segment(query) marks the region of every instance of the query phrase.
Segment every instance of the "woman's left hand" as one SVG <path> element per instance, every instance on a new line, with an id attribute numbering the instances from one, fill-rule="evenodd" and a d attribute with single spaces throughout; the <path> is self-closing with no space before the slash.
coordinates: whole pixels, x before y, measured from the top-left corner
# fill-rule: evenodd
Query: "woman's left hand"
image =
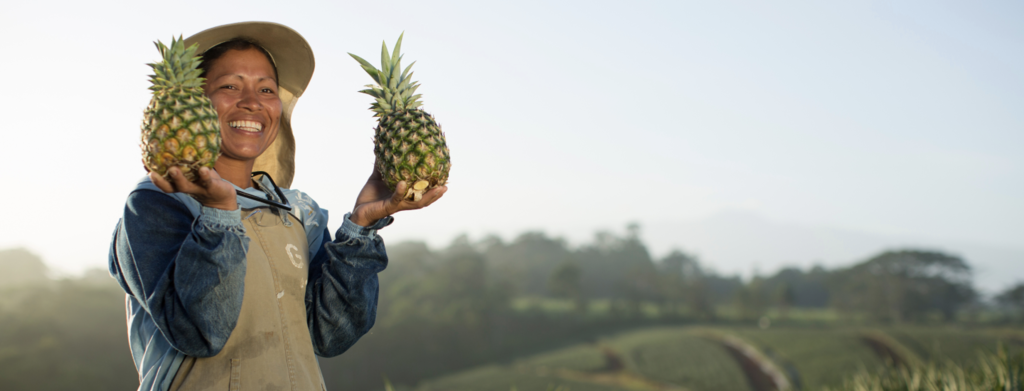
<path id="1" fill-rule="evenodd" d="M 400 211 L 420 209 L 430 205 L 439 199 L 447 190 L 447 186 L 441 186 L 431 189 L 425 193 L 419 201 L 408 200 L 404 197 L 408 189 L 408 185 L 404 180 L 396 186 L 396 190 L 392 192 L 382 178 L 381 174 L 375 166 L 372 174 L 365 184 L 358 197 L 350 219 L 353 223 L 365 227 L 369 226 L 380 219 Z"/>

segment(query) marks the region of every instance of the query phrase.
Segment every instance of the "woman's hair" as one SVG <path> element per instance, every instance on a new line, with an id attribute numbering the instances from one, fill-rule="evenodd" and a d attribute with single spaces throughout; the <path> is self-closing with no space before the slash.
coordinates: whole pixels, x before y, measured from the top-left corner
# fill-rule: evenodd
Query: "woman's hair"
<path id="1" fill-rule="evenodd" d="M 278 71 L 275 62 L 269 53 L 254 39 L 242 37 L 237 37 L 219 44 L 209 49 L 200 56 L 202 59 L 199 68 L 203 70 L 199 77 L 206 77 L 208 71 L 215 61 L 227 52 L 231 50 L 242 50 L 255 49 L 263 53 L 274 70 L 275 79 L 279 85 Z"/>

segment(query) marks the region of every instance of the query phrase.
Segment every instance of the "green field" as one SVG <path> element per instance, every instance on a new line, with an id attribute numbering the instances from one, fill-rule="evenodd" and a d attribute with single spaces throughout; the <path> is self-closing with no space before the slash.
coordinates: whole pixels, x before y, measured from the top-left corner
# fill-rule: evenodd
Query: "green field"
<path id="1" fill-rule="evenodd" d="M 968 330 L 953 328 L 934 329 L 922 328 L 902 328 L 885 331 L 901 344 L 925 360 L 940 362 L 948 360 L 961 365 L 974 361 L 978 356 L 979 351 L 994 352 L 1000 344 L 1012 352 L 1020 350 L 1024 344 L 1024 340 L 1019 333 L 991 330 Z"/>
<path id="2" fill-rule="evenodd" d="M 934 328 L 853 329 L 849 328 L 775 328 L 764 330 L 756 328 L 719 327 L 713 328 L 675 327 L 647 329 L 610 336 L 597 342 L 577 345 L 528 357 L 502 365 L 489 365 L 419 383 L 416 390 L 511 390 L 543 390 L 560 386 L 572 391 L 618 390 L 760 391 L 774 389 L 750 380 L 735 350 L 729 351 L 723 341 L 728 340 L 753 349 L 756 362 L 764 367 L 747 367 L 746 371 L 776 372 L 783 374 L 793 390 L 814 390 L 840 386 L 843 381 L 863 369 L 875 370 L 894 358 L 905 366 L 940 360 L 957 363 L 967 363 L 977 359 L 979 351 L 993 351 L 999 342 L 1013 351 L 1022 346 L 1021 333 L 1013 331 L 969 330 Z"/>
<path id="3" fill-rule="evenodd" d="M 726 350 L 716 342 L 690 334 L 684 330 L 676 329 L 669 333 L 664 333 L 655 338 L 635 338 L 643 337 L 644 333 L 620 339 L 615 345 L 622 347 L 621 351 L 627 352 L 631 364 L 630 369 L 642 377 L 670 384 L 678 385 L 691 390 L 722 391 L 744 391 L 750 389 L 745 379 L 743 371 Z"/>

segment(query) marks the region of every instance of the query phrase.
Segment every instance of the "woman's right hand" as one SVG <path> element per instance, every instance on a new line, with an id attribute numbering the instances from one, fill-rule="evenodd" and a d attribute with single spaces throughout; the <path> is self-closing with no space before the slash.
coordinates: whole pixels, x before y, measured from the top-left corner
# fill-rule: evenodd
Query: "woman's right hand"
<path id="1" fill-rule="evenodd" d="M 208 207 L 232 211 L 238 209 L 235 187 L 230 183 L 222 179 L 214 170 L 204 167 L 199 168 L 199 181 L 193 182 L 187 180 L 178 167 L 171 167 L 168 172 L 171 182 L 154 172 L 149 173 L 150 180 L 159 188 L 167 193 L 179 192 L 188 194 L 205 206 Z"/>

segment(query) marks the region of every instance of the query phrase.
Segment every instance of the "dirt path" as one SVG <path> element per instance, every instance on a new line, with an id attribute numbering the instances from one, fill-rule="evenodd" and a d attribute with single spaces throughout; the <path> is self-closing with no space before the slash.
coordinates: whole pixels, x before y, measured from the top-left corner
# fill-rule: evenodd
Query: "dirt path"
<path id="1" fill-rule="evenodd" d="M 753 391 L 778 391 L 778 388 L 771 376 L 768 375 L 754 359 L 750 357 L 738 348 L 722 342 L 721 344 L 737 362 L 746 375 L 748 383 Z"/>
<path id="2" fill-rule="evenodd" d="M 624 358 L 615 350 L 605 346 L 598 347 L 604 357 L 605 364 L 602 368 L 589 371 L 581 371 L 562 369 L 539 368 L 532 370 L 533 374 L 544 377 L 553 377 L 578 382 L 582 382 L 642 391 L 688 391 L 683 387 L 667 383 L 658 382 L 630 372 L 626 366 Z M 724 347 L 742 369 L 753 391 L 787 391 L 792 388 L 788 380 L 768 359 L 763 357 L 754 347 L 739 339 L 731 336 L 705 336 L 703 337 Z"/>
<path id="3" fill-rule="evenodd" d="M 607 347 L 600 347 L 605 361 L 605 366 L 594 372 L 599 373 L 611 373 L 624 371 L 626 368 L 624 361 L 618 353 L 612 349 Z"/>

